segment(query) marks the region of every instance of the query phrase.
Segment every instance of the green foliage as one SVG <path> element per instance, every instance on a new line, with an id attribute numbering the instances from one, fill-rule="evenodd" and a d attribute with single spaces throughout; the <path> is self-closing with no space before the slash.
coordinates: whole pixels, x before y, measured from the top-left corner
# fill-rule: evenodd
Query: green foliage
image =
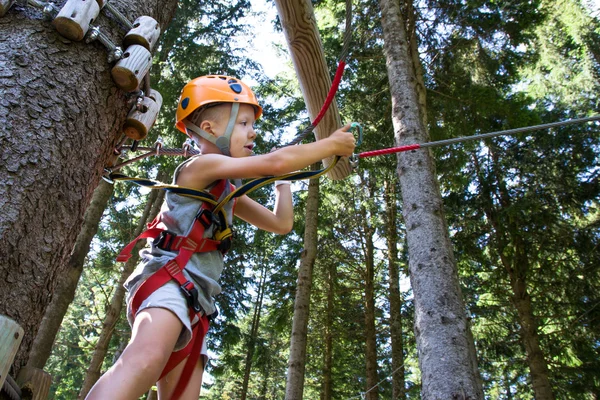
<path id="1" fill-rule="evenodd" d="M 434 150 L 447 217 L 478 354 L 478 362 L 487 398 L 533 398 L 526 354 L 510 276 L 525 279 L 556 398 L 582 398 L 598 392 L 600 381 L 598 358 L 600 303 L 600 251 L 598 124 L 587 124 L 479 142 L 475 141 Z M 431 139 L 451 138 L 560 120 L 598 111 L 598 20 L 591 18 L 577 0 L 516 2 L 443 0 L 416 3 L 417 33 L 427 92 L 427 119 Z M 304 398 L 320 398 L 325 366 L 325 334 L 333 333 L 333 399 L 356 398 L 366 391 L 364 321 L 365 226 L 374 230 L 377 349 L 381 398 L 391 398 L 391 361 L 383 183 L 395 181 L 395 156 L 361 159 L 359 171 L 340 183 L 322 179 L 319 215 L 319 253 L 314 272 Z M 269 235 L 237 220 L 234 249 L 228 254 L 222 281 L 223 293 L 216 298 L 221 315 L 211 327 L 208 346 L 215 356 L 209 365 L 203 393 L 209 399 L 239 399 L 250 347 L 252 351 L 248 399 L 283 399 L 298 265 L 303 250 L 305 183 L 296 184 L 294 233 L 284 236 Z M 210 73 L 253 76 L 260 84 L 257 90 L 264 108 L 257 153 L 265 153 L 308 122 L 296 78 L 289 72 L 270 80 L 260 77 L 254 60 L 247 60 L 236 37 L 247 32 L 240 22 L 250 4 L 246 1 L 185 1 L 159 44 L 152 73 L 153 85 L 165 99 L 159 120 L 146 142 L 152 143 L 160 134 L 168 147 L 180 147 L 185 136 L 175 132 L 172 119 L 181 88 L 190 78 Z M 47 369 L 54 377 L 53 398 L 74 398 L 82 381 L 118 271 L 111 260 L 130 238 L 146 196 L 135 188 L 119 184 L 89 258 L 77 295 L 65 320 Z M 337 100 L 343 121 L 360 121 L 366 137 L 360 151 L 394 146 L 391 105 L 377 1 L 354 1 L 352 48 Z M 414 307 L 406 276 L 402 276 L 402 315 L 407 398 L 419 399 L 420 381 L 416 344 L 412 330 Z M 343 3 L 325 0 L 315 3 L 328 65 L 333 75 L 342 44 L 344 14 Z M 154 176 L 161 170 L 170 174 L 181 158 L 150 158 L 125 169 L 128 174 Z M 129 333 L 123 318 L 112 341 L 105 368 Z M 398 216 L 399 265 L 406 269 L 405 231 Z M 264 290 L 258 331 L 252 335 L 252 324 L 259 291 Z M 272 207 L 270 187 L 251 194 L 259 203 Z M 525 249 L 527 263 L 516 262 L 519 248 Z"/>

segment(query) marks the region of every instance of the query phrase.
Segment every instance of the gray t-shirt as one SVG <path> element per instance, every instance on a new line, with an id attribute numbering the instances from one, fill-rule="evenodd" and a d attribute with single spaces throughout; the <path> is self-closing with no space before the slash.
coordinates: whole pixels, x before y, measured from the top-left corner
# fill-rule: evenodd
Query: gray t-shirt
<path id="1" fill-rule="evenodd" d="M 216 312 L 213 297 L 221 292 L 221 287 L 218 281 L 224 268 L 223 257 L 220 251 L 194 253 L 183 272 L 185 276 L 192 281 L 199 291 L 199 302 L 206 315 Z M 188 236 L 195 218 L 202 206 L 202 201 L 173 193 L 167 192 L 160 213 L 160 222 L 159 227 L 166 229 L 178 235 Z M 128 299 L 133 294 L 140 284 L 169 261 L 177 256 L 178 252 L 171 252 L 159 249 L 152 245 L 152 239 L 147 239 L 150 247 L 140 250 L 141 262 L 123 285 L 128 292 Z M 232 224 L 234 201 L 230 201 L 224 208 L 229 224 Z M 231 191 L 230 185 L 227 180 L 221 198 L 227 196 Z M 173 182 L 174 184 L 182 166 L 193 159 L 191 158 L 176 168 Z M 213 234 L 213 226 L 204 231 L 204 238 L 210 238 Z"/>

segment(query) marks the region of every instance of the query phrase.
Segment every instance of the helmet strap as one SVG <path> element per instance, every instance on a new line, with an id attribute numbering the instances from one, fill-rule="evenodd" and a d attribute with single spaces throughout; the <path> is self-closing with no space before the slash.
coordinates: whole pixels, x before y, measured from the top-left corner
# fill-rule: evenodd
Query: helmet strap
<path id="1" fill-rule="evenodd" d="M 196 125 L 188 121 L 183 121 L 187 130 L 190 130 L 201 136 L 203 138 L 216 145 L 219 149 L 223 155 L 230 156 L 230 139 L 234 128 L 238 113 L 239 109 L 239 103 L 232 103 L 232 106 L 229 120 L 224 134 L 220 137 L 216 137 L 200 128 Z"/>

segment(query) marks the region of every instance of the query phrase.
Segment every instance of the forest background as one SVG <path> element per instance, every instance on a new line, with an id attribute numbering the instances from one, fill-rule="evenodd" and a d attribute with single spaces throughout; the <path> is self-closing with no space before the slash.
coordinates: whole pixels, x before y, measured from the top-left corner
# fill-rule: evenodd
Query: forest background
<path id="1" fill-rule="evenodd" d="M 544 371 L 556 398 L 597 399 L 600 395 L 600 288 L 599 141 L 597 122 L 448 146 L 433 151 L 463 294 L 477 351 L 478 365 L 487 399 L 533 399 L 532 371 Z M 413 23 L 426 91 L 426 121 L 432 141 L 592 115 L 599 111 L 600 24 L 594 4 L 575 0 L 488 1 L 479 0 L 415 2 Z M 359 170 L 341 182 L 322 178 L 319 204 L 318 253 L 313 273 L 304 392 L 304 399 L 356 399 L 368 391 L 371 398 L 419 398 L 421 380 L 413 324 L 413 300 L 407 270 L 408 262 L 395 156 L 361 160 Z M 269 235 L 237 221 L 235 248 L 228 254 L 222 293 L 217 299 L 220 316 L 210 330 L 209 345 L 212 356 L 202 396 L 211 399 L 279 399 L 284 397 L 298 261 L 303 248 L 306 183 L 295 184 L 296 221 L 293 233 L 285 236 Z M 164 106 L 147 142 L 163 137 L 166 147 L 181 147 L 184 138 L 173 129 L 174 108 L 182 85 L 193 77 L 214 73 L 243 77 L 252 83 L 266 111 L 257 124 L 259 153 L 281 144 L 308 122 L 305 105 L 290 62 L 276 76 L 267 76 L 247 45 L 258 24 L 271 24 L 279 30 L 278 20 L 261 20 L 248 1 L 183 1 L 157 48 L 152 69 L 153 87 L 163 95 Z M 121 283 L 129 271 L 113 258 L 160 202 L 160 197 L 118 182 L 113 188 L 103 182 L 99 187 L 111 196 L 84 264 L 78 286 L 44 369 L 53 376 L 52 399 L 75 399 L 120 355 L 130 331 L 124 318 Z M 360 121 L 366 137 L 359 151 L 394 146 L 390 98 L 378 4 L 372 1 L 354 1 L 352 44 L 347 68 L 337 99 L 343 121 Z M 325 0 L 313 2 L 328 64 L 333 75 L 343 39 L 345 3 Z M 157 177 L 166 182 L 181 158 L 151 158 L 124 168 L 127 175 Z M 366 318 L 375 321 L 376 354 L 366 353 Z M 399 334 L 402 362 L 393 367 L 391 337 Z M 270 187 L 255 192 L 252 197 L 270 207 L 273 197 Z M 379 386 L 367 385 L 367 366 L 375 362 Z M 391 312 L 393 291 L 400 293 L 400 315 Z M 288 56 L 282 43 L 275 47 L 285 61 Z M 259 50 L 271 43 L 254 43 Z"/>

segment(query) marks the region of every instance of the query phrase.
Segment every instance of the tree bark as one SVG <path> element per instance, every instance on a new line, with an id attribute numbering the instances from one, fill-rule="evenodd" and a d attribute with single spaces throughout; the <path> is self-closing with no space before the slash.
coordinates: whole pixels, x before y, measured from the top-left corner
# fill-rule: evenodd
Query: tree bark
<path id="1" fill-rule="evenodd" d="M 275 0 L 279 16 L 306 104 L 311 120 L 314 121 L 326 100 L 328 92 L 332 83 L 326 62 L 313 8 L 310 0 L 299 0 L 295 1 Z M 332 132 L 341 126 L 341 121 L 336 103 L 333 101 L 315 131 L 317 140 L 328 137 Z M 333 179 L 342 179 L 348 176 L 351 171 L 347 158 L 343 158 L 338 163 L 327 175 Z M 324 160 L 325 165 L 329 165 L 333 158 Z"/>
<path id="2" fill-rule="evenodd" d="M 92 200 L 84 215 L 84 222 L 76 241 L 75 246 L 69 258 L 66 275 L 60 280 L 49 305 L 45 313 L 28 358 L 27 366 L 34 368 L 43 369 L 51 353 L 54 342 L 68 308 L 74 298 L 77 286 L 82 272 L 85 259 L 89 251 L 91 242 L 96 233 L 104 211 L 113 191 L 113 185 L 102 180 L 94 192 Z"/>
<path id="3" fill-rule="evenodd" d="M 410 153 L 398 153 L 398 172 L 403 202 L 403 212 L 407 233 L 410 277 L 414 294 L 415 310 L 415 330 L 422 380 L 422 399 L 483 399 L 483 392 L 478 372 L 474 345 L 470 332 L 458 279 L 457 270 L 444 216 L 442 201 L 431 155 L 429 151 L 417 151 Z M 385 49 L 392 102 L 392 117 L 397 145 L 428 142 L 429 138 L 419 107 L 416 85 L 415 69 L 408 45 L 406 29 L 402 20 L 398 3 L 390 0 L 380 0 Z"/>
<path id="4" fill-rule="evenodd" d="M 390 315 L 389 322 L 390 326 L 392 365 L 392 400 L 404 399 L 406 396 L 404 372 L 405 374 L 403 351 L 403 336 L 401 311 L 402 301 L 399 285 L 399 272 L 397 242 L 398 244 L 397 221 L 396 190 L 395 180 L 388 180 L 385 184 L 385 189 L 384 196 L 386 208 L 386 237 L 388 252 L 388 265 L 389 285 L 388 300 L 390 307 Z"/>
<path id="5" fill-rule="evenodd" d="M 312 279 L 314 263 L 317 255 L 319 188 L 319 179 L 310 179 L 306 207 L 304 242 L 304 247 L 298 273 L 290 347 L 290 355 L 287 374 L 285 400 L 301 400 L 303 395 L 307 340 L 307 330 L 310 305 L 310 295 L 312 287 Z"/>
<path id="6" fill-rule="evenodd" d="M 101 368 L 104 360 L 116 325 L 121 315 L 125 293 L 124 282 L 134 270 L 139 260 L 139 250 L 146 245 L 146 241 L 139 241 L 132 252 L 132 256 L 125 264 L 122 272 L 117 284 L 112 298 L 110 304 L 107 308 L 102 330 L 95 347 L 93 355 L 78 396 L 79 400 L 84 399 L 101 375 Z M 159 212 L 164 198 L 165 192 L 161 190 L 153 190 L 150 193 L 144 210 L 139 220 L 133 235 L 132 239 L 140 235 L 146 229 L 146 224 L 154 219 Z M 164 180 L 164 176 L 160 176 L 157 178 L 160 182 Z"/>
<path id="7" fill-rule="evenodd" d="M 124 94 L 114 85 L 106 59 L 106 50 L 98 43 L 72 42 L 61 37 L 36 9 L 15 4 L 0 21 L 0 169 L 0 205 L 3 211 L 0 215 L 0 312 L 14 319 L 24 328 L 25 336 L 14 363 L 15 373 L 24 365 L 59 276 L 65 273 L 68 257 L 74 246 L 84 214 L 95 188 L 121 134 L 121 128 L 130 107 Z M 132 22 L 139 15 L 151 15 L 164 29 L 175 11 L 176 1 L 150 2 L 124 0 L 116 4 Z M 102 17 L 97 20 L 106 34 L 119 44 L 122 34 Z"/>

